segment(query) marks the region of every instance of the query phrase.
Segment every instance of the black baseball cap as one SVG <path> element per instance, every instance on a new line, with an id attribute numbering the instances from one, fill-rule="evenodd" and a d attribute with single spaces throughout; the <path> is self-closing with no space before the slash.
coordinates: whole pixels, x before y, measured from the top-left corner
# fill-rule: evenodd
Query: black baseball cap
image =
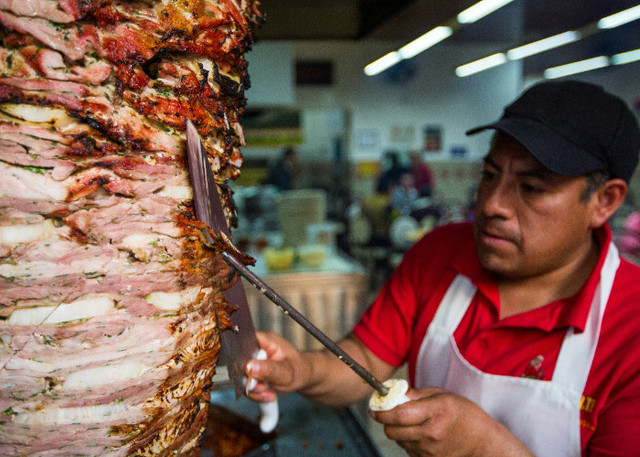
<path id="1" fill-rule="evenodd" d="M 636 117 L 624 101 L 605 91 L 598 85 L 576 81 L 553 81 L 536 84 L 524 92 L 521 96 L 505 109 L 501 118 L 496 122 L 469 130 L 467 136 L 489 129 L 498 130 L 514 138 L 545 166 L 553 172 L 567 176 L 577 176 L 600 170 L 608 172 L 612 178 L 621 178 L 628 182 L 637 166 L 640 150 L 640 130 Z"/>

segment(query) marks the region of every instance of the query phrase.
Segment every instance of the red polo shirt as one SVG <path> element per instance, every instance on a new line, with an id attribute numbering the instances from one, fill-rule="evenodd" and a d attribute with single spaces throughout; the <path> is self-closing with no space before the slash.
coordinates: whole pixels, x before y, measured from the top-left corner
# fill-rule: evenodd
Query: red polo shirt
<path id="1" fill-rule="evenodd" d="M 559 351 L 567 329 L 573 326 L 577 332 L 583 331 L 611 236 L 607 225 L 597 232 L 601 253 L 594 271 L 580 291 L 572 297 L 555 301 L 540 308 L 499 320 L 500 301 L 497 286 L 477 259 L 471 223 L 450 224 L 432 231 L 408 251 L 399 267 L 387 282 L 374 302 L 354 329 L 356 336 L 383 361 L 398 367 L 408 361 L 410 379 L 413 380 L 416 360 L 421 343 L 440 303 L 452 281 L 459 274 L 466 276 L 477 286 L 477 293 L 454 334 L 461 353 L 474 366 L 487 373 L 511 376 L 527 376 L 547 381 L 551 379 Z M 640 424 L 640 268 L 622 259 L 602 322 L 600 337 L 581 403 L 581 433 L 583 456 L 627 456 L 638 455 Z"/>

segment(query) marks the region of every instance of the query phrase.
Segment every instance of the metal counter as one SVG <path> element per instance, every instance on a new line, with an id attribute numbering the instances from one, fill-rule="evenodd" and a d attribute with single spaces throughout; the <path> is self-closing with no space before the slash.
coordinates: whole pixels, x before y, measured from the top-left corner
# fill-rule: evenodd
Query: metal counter
<path id="1" fill-rule="evenodd" d="M 276 438 L 264 447 L 270 447 L 268 455 L 279 457 L 383 457 L 369 436 L 363 421 L 352 408 L 332 408 L 315 404 L 294 393 L 278 395 L 280 411 L 280 421 L 276 430 Z M 236 401 L 232 389 L 211 391 L 212 404 L 219 405 L 248 420 L 257 423 L 259 415 L 258 405 L 244 397 Z"/>

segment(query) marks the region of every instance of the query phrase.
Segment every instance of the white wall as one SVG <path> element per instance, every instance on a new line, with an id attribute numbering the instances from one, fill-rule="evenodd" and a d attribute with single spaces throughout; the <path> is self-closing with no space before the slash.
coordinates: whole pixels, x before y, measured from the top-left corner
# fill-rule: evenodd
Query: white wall
<path id="1" fill-rule="evenodd" d="M 247 93 L 251 104 L 259 106 L 289 106 L 295 103 L 295 74 L 293 46 L 291 43 L 279 42 L 264 42 L 254 48 L 249 55 L 249 74 L 251 82 L 251 86 Z"/>
<path id="2" fill-rule="evenodd" d="M 464 130 L 499 117 L 504 105 L 513 99 L 521 90 L 519 64 L 510 64 L 472 78 L 457 78 L 453 72 L 455 67 L 485 53 L 487 48 L 443 44 L 424 53 L 409 62 L 414 75 L 404 82 L 391 82 L 386 74 L 369 77 L 362 72 L 364 66 L 389 51 L 398 47 L 398 43 L 374 42 L 311 41 L 307 42 L 273 42 L 257 43 L 248 56 L 250 74 L 253 80 L 263 74 L 274 74 L 268 67 L 274 64 L 283 65 L 282 56 L 289 56 L 292 67 L 297 59 L 333 60 L 334 66 L 334 85 L 328 86 L 292 87 L 294 96 L 291 105 L 306 110 L 316 110 L 316 119 L 326 122 L 317 112 L 323 110 L 333 111 L 338 110 L 345 112 L 348 152 L 352 160 L 379 158 L 382 152 L 389 148 L 415 149 L 421 147 L 423 127 L 428 124 L 438 124 L 443 126 L 443 155 L 447 155 L 451 145 L 465 145 L 472 156 L 483 155 L 487 140 L 480 138 L 466 138 Z M 414 140 L 400 145 L 391 143 L 390 132 L 392 126 L 414 127 L 415 135 Z M 256 84 L 247 94 L 249 106 L 266 106 L 265 97 L 260 93 L 262 85 Z M 333 141 L 315 131 L 309 142 L 301 147 L 303 156 L 306 148 L 310 151 L 326 150 L 327 146 L 317 147 L 318 141 Z M 363 133 L 376 132 L 378 140 L 374 147 L 364 149 L 359 146 L 358 137 Z M 279 55 L 277 62 L 262 56 Z M 282 78 L 279 83 L 288 85 L 288 79 Z M 278 45 L 282 47 L 282 54 L 277 52 Z"/>

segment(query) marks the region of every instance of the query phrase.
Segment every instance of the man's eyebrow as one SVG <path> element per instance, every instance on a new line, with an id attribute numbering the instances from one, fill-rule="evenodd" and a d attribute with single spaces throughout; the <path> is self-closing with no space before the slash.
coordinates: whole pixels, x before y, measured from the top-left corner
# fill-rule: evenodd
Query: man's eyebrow
<path id="1" fill-rule="evenodd" d="M 483 162 L 487 165 L 489 165 L 495 168 L 501 168 L 488 156 L 490 155 L 486 155 L 483 159 Z"/>
<path id="2" fill-rule="evenodd" d="M 538 163 L 538 164 L 533 166 L 529 169 L 525 169 L 517 172 L 518 177 L 527 177 L 543 179 L 547 179 L 553 176 L 555 174 L 549 170 L 543 165 Z M 502 168 L 488 155 L 483 158 L 483 163 L 499 170 Z"/>

